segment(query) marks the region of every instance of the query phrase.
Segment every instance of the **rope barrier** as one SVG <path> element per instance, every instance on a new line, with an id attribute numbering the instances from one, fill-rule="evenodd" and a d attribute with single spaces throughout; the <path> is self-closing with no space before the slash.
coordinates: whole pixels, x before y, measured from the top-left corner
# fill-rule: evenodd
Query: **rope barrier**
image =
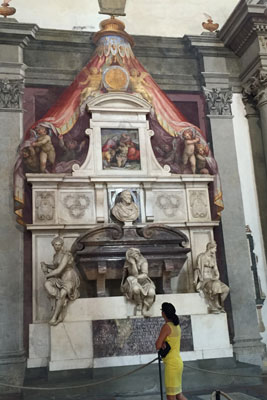
<path id="1" fill-rule="evenodd" d="M 156 358 L 149 362 L 133 370 L 115 377 L 110 378 L 96 382 L 73 386 L 55 387 L 41 387 L 27 386 L 23 386 L 8 384 L 0 383 L 0 386 L 5 387 L 20 389 L 29 390 L 41 390 L 47 391 L 52 390 L 79 389 L 89 387 L 97 386 L 97 385 L 117 380 L 130 375 L 138 371 L 143 369 L 157 360 L 158 360 L 158 356 Z"/>
<path id="2" fill-rule="evenodd" d="M 72 386 L 56 387 L 44 387 L 24 386 L 1 383 L 0 384 L 1 387 L 5 387 L 18 389 L 29 390 L 39 390 L 43 391 L 58 390 L 64 390 L 79 389 L 83 388 L 96 386 L 102 384 L 120 379 L 131 375 L 138 371 L 143 369 L 150 365 L 158 359 L 158 356 L 151 361 L 132 370 L 126 373 L 110 378 L 92 383 L 85 384 Z M 199 371 L 218 375 L 235 377 L 248 378 L 260 378 L 260 375 L 248 375 L 230 374 L 219 372 L 209 370 L 195 367 L 187 365 L 183 365 L 187 368 Z M 221 392 L 228 400 L 232 400 L 226 393 Z"/>
<path id="3" fill-rule="evenodd" d="M 261 378 L 261 375 L 246 375 L 232 374 L 220 372 L 218 372 L 210 370 L 199 368 L 187 365 L 183 365 L 187 368 L 193 369 L 196 370 L 203 372 L 205 372 L 213 374 L 227 376 L 236 377 L 253 378 Z"/>

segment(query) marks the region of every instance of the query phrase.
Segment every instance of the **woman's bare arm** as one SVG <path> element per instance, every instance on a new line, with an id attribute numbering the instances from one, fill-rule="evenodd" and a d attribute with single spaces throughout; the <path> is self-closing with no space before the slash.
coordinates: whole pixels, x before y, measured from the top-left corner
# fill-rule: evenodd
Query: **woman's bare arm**
<path id="1" fill-rule="evenodd" d="M 167 337 L 171 332 L 171 328 L 166 324 L 165 323 L 161 329 L 159 336 L 156 342 L 156 349 L 158 350 L 163 347 L 162 346 Z"/>

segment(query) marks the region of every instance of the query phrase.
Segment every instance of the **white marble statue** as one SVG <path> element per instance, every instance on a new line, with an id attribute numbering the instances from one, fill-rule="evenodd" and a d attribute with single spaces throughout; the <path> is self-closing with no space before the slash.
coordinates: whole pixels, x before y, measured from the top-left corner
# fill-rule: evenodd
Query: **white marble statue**
<path id="1" fill-rule="evenodd" d="M 139 249 L 135 248 L 129 248 L 126 253 L 126 259 L 124 264 L 121 285 L 121 292 L 125 295 L 127 299 L 134 302 L 136 306 L 135 315 L 142 314 L 145 316 L 150 316 L 150 309 L 152 305 L 155 301 L 156 294 L 155 290 L 155 286 L 153 282 L 148 275 L 148 262 L 141 253 Z"/>
<path id="2" fill-rule="evenodd" d="M 198 292 L 202 291 L 209 304 L 209 311 L 212 313 L 217 313 L 224 312 L 224 302 L 226 298 L 229 293 L 229 287 L 219 280 L 220 276 L 219 271 L 217 265 L 216 256 L 216 252 L 217 246 L 215 241 L 212 241 L 207 244 L 205 252 L 198 255 L 196 268 L 194 270 L 194 282 L 195 288 Z"/>
<path id="3" fill-rule="evenodd" d="M 78 288 L 80 284 L 80 280 L 76 271 L 73 257 L 71 253 L 63 249 L 64 243 L 63 239 L 60 237 L 55 237 L 51 243 L 55 251 L 52 264 L 46 264 L 45 262 L 41 262 L 41 267 L 46 279 L 44 286 L 50 298 L 55 299 L 55 305 L 53 315 L 49 323 L 51 325 L 56 325 L 64 320 L 64 312 L 69 301 L 76 300 L 80 295 Z"/>
<path id="4" fill-rule="evenodd" d="M 131 193 L 129 190 L 124 190 L 118 195 L 119 197 L 118 202 L 116 202 L 116 203 L 111 210 L 112 215 L 118 220 L 125 223 L 131 223 L 133 222 L 138 218 L 139 214 L 139 210 L 138 206 L 134 203 Z"/>

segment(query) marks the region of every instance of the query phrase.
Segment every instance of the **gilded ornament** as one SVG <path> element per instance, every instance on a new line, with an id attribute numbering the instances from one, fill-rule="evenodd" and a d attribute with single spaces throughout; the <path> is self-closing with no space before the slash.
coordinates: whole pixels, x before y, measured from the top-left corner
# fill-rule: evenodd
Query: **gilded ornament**
<path id="1" fill-rule="evenodd" d="M 6 18 L 7 16 L 11 16 L 11 15 L 15 14 L 16 10 L 14 7 L 10 7 L 9 4 L 9 2 L 12 0 L 5 0 L 4 3 L 1 4 L 0 9 L 0 15 L 4 16 Z"/>
<path id="2" fill-rule="evenodd" d="M 213 32 L 217 30 L 218 30 L 219 26 L 219 24 L 217 23 L 213 23 L 213 21 L 212 17 L 206 14 L 203 14 L 207 17 L 207 21 L 206 22 L 202 22 L 202 26 L 204 29 L 210 31 L 208 32 Z"/>
<path id="3" fill-rule="evenodd" d="M 127 71 L 123 68 L 119 66 L 112 66 L 106 70 L 103 75 L 103 83 L 106 89 L 110 91 L 114 91 L 127 90 L 127 89 L 129 82 L 129 75 Z"/>

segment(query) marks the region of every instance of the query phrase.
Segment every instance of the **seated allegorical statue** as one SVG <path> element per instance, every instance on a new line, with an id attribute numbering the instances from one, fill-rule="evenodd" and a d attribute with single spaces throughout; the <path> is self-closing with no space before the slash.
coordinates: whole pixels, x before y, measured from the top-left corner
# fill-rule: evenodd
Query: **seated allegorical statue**
<path id="1" fill-rule="evenodd" d="M 129 190 L 123 190 L 118 196 L 118 200 L 111 210 L 112 215 L 119 221 L 126 223 L 131 223 L 135 221 L 138 217 L 139 215 L 139 211 L 138 207 L 133 200 L 131 193 Z"/>
<path id="2" fill-rule="evenodd" d="M 209 311 L 212 313 L 217 313 L 224 312 L 224 302 L 226 298 L 229 293 L 229 287 L 219 280 L 220 276 L 219 271 L 217 265 L 216 256 L 216 252 L 217 246 L 215 241 L 212 241 L 207 244 L 205 252 L 198 255 L 197 259 L 197 263 L 196 267 L 194 271 L 194 285 L 197 292 L 202 291 L 209 304 Z"/>
<path id="3" fill-rule="evenodd" d="M 121 292 L 125 295 L 127 299 L 134 302 L 136 306 L 135 314 L 139 314 L 141 313 L 145 316 L 150 316 L 150 309 L 153 304 L 155 300 L 156 295 L 155 286 L 153 282 L 148 275 L 148 263 L 144 256 L 141 253 L 139 249 L 135 248 L 129 248 L 126 253 L 126 259 L 124 264 L 121 285 Z"/>
<path id="4" fill-rule="evenodd" d="M 63 239 L 59 236 L 55 238 L 51 243 L 55 251 L 52 264 L 46 264 L 45 262 L 41 262 L 41 267 L 46 279 L 44 286 L 49 296 L 50 297 L 55 299 L 55 306 L 52 318 L 49 322 L 50 325 L 56 325 L 64 320 L 64 313 L 67 305 L 70 300 L 72 301 L 77 299 L 80 295 L 78 288 L 80 284 L 79 276 L 75 269 L 74 259 L 71 253 L 63 249 L 64 243 Z"/>

